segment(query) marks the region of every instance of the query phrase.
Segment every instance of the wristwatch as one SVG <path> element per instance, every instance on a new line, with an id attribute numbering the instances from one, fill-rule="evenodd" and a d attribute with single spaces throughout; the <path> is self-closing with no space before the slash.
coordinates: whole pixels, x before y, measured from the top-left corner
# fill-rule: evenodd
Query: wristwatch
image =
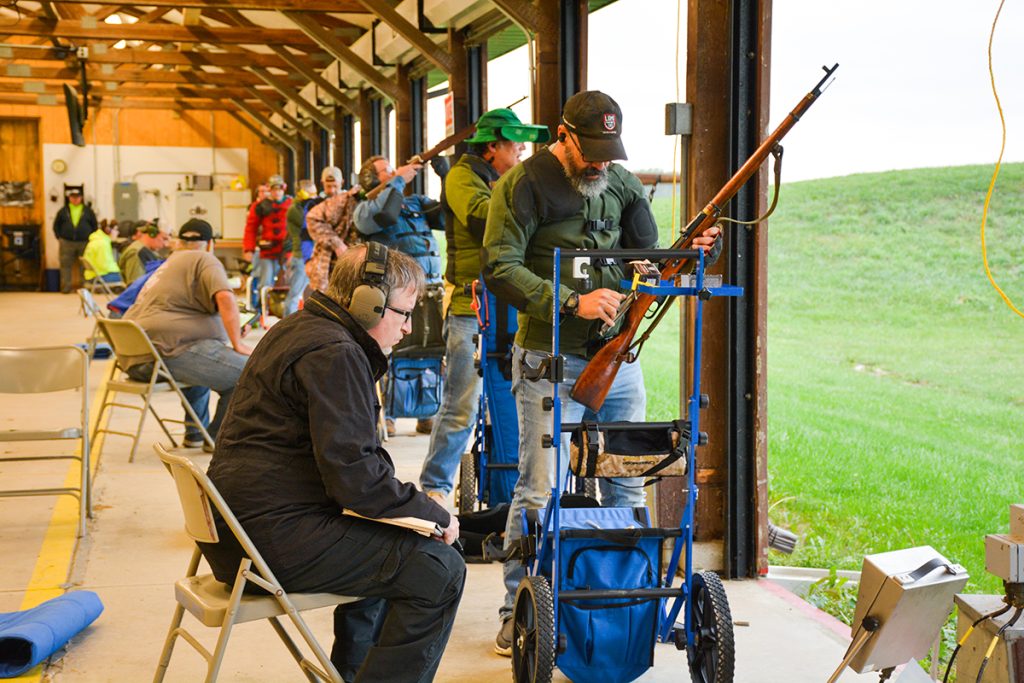
<path id="1" fill-rule="evenodd" d="M 563 305 L 563 311 L 565 315 L 576 316 L 579 305 L 579 294 L 575 292 L 571 292 Z"/>

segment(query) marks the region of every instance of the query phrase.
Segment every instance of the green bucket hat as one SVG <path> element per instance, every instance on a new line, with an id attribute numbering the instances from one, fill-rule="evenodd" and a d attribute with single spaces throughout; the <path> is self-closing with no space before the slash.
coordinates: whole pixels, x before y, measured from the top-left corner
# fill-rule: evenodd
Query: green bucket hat
<path id="1" fill-rule="evenodd" d="M 506 107 L 489 111 L 482 115 L 476 124 L 477 128 L 474 136 L 466 140 L 467 143 L 484 143 L 497 141 L 503 139 L 518 142 L 533 142 L 544 143 L 551 139 L 550 132 L 546 126 L 540 125 L 523 124 L 514 112 Z"/>

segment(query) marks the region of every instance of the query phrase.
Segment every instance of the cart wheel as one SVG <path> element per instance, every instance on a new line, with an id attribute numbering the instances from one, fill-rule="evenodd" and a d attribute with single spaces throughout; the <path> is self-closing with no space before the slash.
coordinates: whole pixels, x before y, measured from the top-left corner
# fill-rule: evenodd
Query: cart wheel
<path id="1" fill-rule="evenodd" d="M 476 466 L 474 454 L 471 452 L 463 454 L 461 461 L 458 491 L 458 509 L 460 514 L 467 514 L 473 512 L 476 506 L 476 491 L 477 487 L 476 476 Z"/>
<path id="2" fill-rule="evenodd" d="M 694 635 L 694 645 L 686 647 L 691 677 L 693 683 L 729 683 L 733 682 L 735 653 L 733 625 L 724 586 L 715 572 L 706 571 L 692 575 L 692 587 L 687 608 Z"/>
<path id="3" fill-rule="evenodd" d="M 512 618 L 514 626 L 512 652 L 513 679 L 515 683 L 549 683 L 552 679 L 555 655 L 553 598 L 547 579 L 537 576 L 527 576 L 521 582 L 517 591 Z"/>

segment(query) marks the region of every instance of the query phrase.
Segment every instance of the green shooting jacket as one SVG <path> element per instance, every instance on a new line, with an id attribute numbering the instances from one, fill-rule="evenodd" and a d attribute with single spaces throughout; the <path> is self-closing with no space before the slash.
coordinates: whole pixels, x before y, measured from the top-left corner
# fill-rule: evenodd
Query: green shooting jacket
<path id="1" fill-rule="evenodd" d="M 487 285 L 497 296 L 519 308 L 516 343 L 526 349 L 551 351 L 553 249 L 619 249 L 622 241 L 621 217 L 628 208 L 650 211 L 640 181 L 620 165 L 613 163 L 608 167 L 608 188 L 596 198 L 583 198 L 569 183 L 557 158 L 545 148 L 504 174 L 495 187 L 490 203 L 483 243 L 485 252 L 484 274 Z M 592 264 L 587 280 L 573 278 L 573 259 L 563 259 L 557 297 L 562 306 L 573 290 L 582 295 L 602 287 L 621 292 L 622 266 L 619 261 Z M 560 347 L 561 353 L 589 357 L 600 347 L 598 336 L 602 321 L 562 316 Z"/>
<path id="2" fill-rule="evenodd" d="M 499 177 L 497 171 L 484 159 L 467 153 L 462 155 L 445 177 L 441 198 L 442 207 L 446 214 L 447 263 L 445 278 L 454 287 L 449 310 L 451 315 L 472 316 L 474 312 L 471 307 L 472 296 L 465 291 L 467 285 L 478 279 L 481 271 L 480 255 L 492 185 Z"/>

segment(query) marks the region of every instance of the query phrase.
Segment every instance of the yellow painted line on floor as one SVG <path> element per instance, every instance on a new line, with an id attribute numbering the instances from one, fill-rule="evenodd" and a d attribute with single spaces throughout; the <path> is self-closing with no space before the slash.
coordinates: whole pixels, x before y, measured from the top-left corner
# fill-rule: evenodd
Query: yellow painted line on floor
<path id="1" fill-rule="evenodd" d="M 20 610 L 26 610 L 65 593 L 78 543 L 77 533 L 79 506 L 77 498 L 67 495 L 59 495 L 40 549 L 35 567 L 24 594 Z M 94 430 L 99 414 L 99 405 L 110 374 L 106 371 L 90 405 L 90 435 Z M 95 482 L 98 459 L 95 455 L 101 451 L 104 436 L 101 432 L 91 445 L 90 472 L 91 481 Z M 81 467 L 78 462 L 71 460 L 64 487 L 76 487 L 80 480 Z M 22 675 L 10 680 L 24 682 L 41 682 L 45 662 Z M 103 422 L 104 428 L 107 424 L 111 410 L 107 410 Z M 81 446 L 75 450 L 75 455 L 81 455 Z"/>

